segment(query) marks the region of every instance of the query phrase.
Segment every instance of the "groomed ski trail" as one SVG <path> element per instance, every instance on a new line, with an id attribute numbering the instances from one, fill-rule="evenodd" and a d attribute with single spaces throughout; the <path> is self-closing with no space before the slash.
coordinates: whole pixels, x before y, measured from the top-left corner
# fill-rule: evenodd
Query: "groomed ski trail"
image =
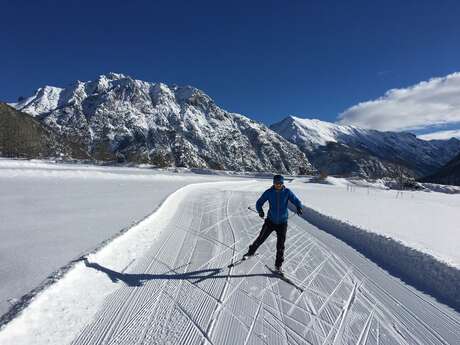
<path id="1" fill-rule="evenodd" d="M 288 231 L 284 269 L 292 280 L 305 291 L 300 291 L 267 269 L 274 261 L 276 235 L 272 235 L 259 249 L 258 255 L 231 268 L 226 266 L 242 256 L 261 228 L 262 221 L 246 208 L 255 202 L 258 194 L 245 191 L 244 185 L 221 184 L 205 184 L 200 188 L 194 188 L 178 200 L 164 228 L 147 251 L 124 268 L 118 270 L 91 257 L 78 265 L 83 272 L 96 275 L 112 288 L 97 308 L 97 312 L 70 342 L 74 345 L 110 344 L 350 344 L 453 344 L 460 331 L 460 322 L 457 314 L 405 285 L 332 237 L 324 234 L 302 219 L 291 217 Z M 60 339 L 50 334 L 41 337 L 39 342 L 28 339 L 35 331 L 12 334 L 10 327 L 20 327 L 21 317 L 7 325 L 0 335 L 0 344 L 63 344 Z M 91 289 L 70 274 L 61 280 L 72 279 L 74 289 Z M 44 313 L 47 304 L 42 302 Z M 69 298 L 69 303 L 79 302 Z"/>

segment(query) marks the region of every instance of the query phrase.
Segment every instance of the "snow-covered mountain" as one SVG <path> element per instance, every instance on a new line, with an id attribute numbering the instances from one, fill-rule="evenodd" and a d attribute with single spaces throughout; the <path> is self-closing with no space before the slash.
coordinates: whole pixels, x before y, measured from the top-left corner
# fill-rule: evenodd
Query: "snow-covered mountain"
<path id="1" fill-rule="evenodd" d="M 142 162 L 163 166 L 207 167 L 216 169 L 258 171 L 275 171 L 283 173 L 305 173 L 311 170 L 311 166 L 304 154 L 294 145 L 262 124 L 256 122 L 242 115 L 228 112 L 218 107 L 210 97 L 203 92 L 191 86 L 179 86 L 141 81 L 121 74 L 110 73 L 99 76 L 96 80 L 85 82 L 78 81 L 66 88 L 46 86 L 39 89 L 33 96 L 22 99 L 13 105 L 18 109 L 34 116 L 61 133 L 73 138 L 78 138 L 96 159 Z"/>
<path id="2" fill-rule="evenodd" d="M 434 140 L 428 141 L 417 138 L 414 134 L 402 132 L 385 132 L 350 126 L 339 125 L 314 119 L 301 119 L 292 115 L 269 127 L 290 141 L 296 144 L 307 156 L 313 165 L 319 170 L 332 174 L 347 175 L 356 174 L 368 177 L 396 176 L 402 172 L 406 174 L 419 177 L 433 173 L 460 152 L 460 140 L 455 139 L 445 140 Z"/>

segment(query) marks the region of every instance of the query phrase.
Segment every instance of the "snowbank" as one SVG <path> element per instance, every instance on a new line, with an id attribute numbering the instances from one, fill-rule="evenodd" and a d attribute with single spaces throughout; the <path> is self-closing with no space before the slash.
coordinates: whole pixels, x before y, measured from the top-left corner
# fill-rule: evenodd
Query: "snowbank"
<path id="1" fill-rule="evenodd" d="M 297 180 L 288 186 L 301 198 L 305 205 L 323 214 L 375 233 L 392 238 L 422 252 L 432 255 L 437 259 L 453 267 L 460 268 L 460 252 L 458 248 L 460 237 L 458 214 L 460 207 L 460 195 L 431 192 L 415 191 L 399 191 L 339 184 L 327 185 L 301 182 Z"/>
<path id="2" fill-rule="evenodd" d="M 460 311 L 460 270 L 445 263 L 428 254 L 407 246 L 397 240 L 374 233 L 322 214 L 308 207 L 304 207 L 304 218 L 317 227 L 332 234 L 350 245 L 386 269 L 392 274 L 402 279 L 422 291 L 426 292 Z"/>
<path id="3" fill-rule="evenodd" d="M 302 200 L 305 206 L 304 218 L 319 228 L 328 232 L 341 239 L 394 274 L 416 287 L 431 294 L 450 305 L 460 309 L 460 253 L 457 246 L 460 241 L 458 214 L 460 207 L 460 196 L 437 193 L 385 191 L 371 188 L 343 187 L 342 182 L 331 185 L 322 185 L 297 182 L 290 187 Z"/>

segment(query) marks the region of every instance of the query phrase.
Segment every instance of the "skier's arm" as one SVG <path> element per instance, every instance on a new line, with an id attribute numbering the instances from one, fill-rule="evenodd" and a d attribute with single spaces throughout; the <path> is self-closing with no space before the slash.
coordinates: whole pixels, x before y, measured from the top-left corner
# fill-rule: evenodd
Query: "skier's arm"
<path id="1" fill-rule="evenodd" d="M 302 213 L 302 204 L 301 202 L 294 193 L 290 190 L 289 189 L 289 193 L 288 197 L 289 201 L 295 205 L 297 209 L 297 213 Z"/>
<path id="2" fill-rule="evenodd" d="M 263 208 L 262 208 L 265 203 L 268 199 L 268 193 L 266 190 L 257 201 L 256 204 L 256 209 L 259 214 L 262 212 L 263 212 Z"/>

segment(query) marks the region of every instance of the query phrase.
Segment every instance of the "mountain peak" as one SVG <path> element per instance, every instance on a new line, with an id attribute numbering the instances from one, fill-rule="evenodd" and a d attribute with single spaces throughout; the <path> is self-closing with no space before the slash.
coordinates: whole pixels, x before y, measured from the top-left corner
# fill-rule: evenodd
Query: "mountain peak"
<path id="1" fill-rule="evenodd" d="M 177 97 L 182 100 L 188 100 L 194 97 L 204 97 L 210 99 L 210 98 L 207 94 L 200 90 L 192 86 L 188 85 L 184 86 L 179 86 L 175 89 Z"/>
<path id="2" fill-rule="evenodd" d="M 28 113 L 33 116 L 39 115 L 41 113 L 45 113 L 57 107 L 59 102 L 60 96 L 64 89 L 57 87 L 46 85 L 45 86 L 38 88 L 35 92 L 33 96 L 29 97 L 23 97 L 16 103 L 10 103 L 10 105 L 14 107 L 19 110 L 26 108 L 30 110 L 26 113 Z"/>
<path id="3" fill-rule="evenodd" d="M 322 120 L 315 118 L 305 118 L 297 116 L 287 116 L 290 118 L 295 122 L 300 124 L 305 127 L 306 126 L 313 126 L 317 127 L 320 126 L 329 128 L 340 129 L 351 129 L 349 128 L 361 129 L 361 128 L 351 125 L 344 125 L 332 122 Z"/>
<path id="4" fill-rule="evenodd" d="M 98 79 L 103 78 L 110 80 L 119 80 L 121 79 L 130 78 L 130 77 L 121 73 L 109 72 L 108 73 L 100 75 Z"/>
<path id="5" fill-rule="evenodd" d="M 311 119 L 290 115 L 283 120 L 270 126 L 270 128 L 292 142 L 305 144 L 309 147 L 323 146 L 330 142 L 337 142 L 337 137 L 343 134 L 349 134 L 360 129 L 350 126 L 343 126 L 329 122 L 324 121 L 317 119 Z"/>

